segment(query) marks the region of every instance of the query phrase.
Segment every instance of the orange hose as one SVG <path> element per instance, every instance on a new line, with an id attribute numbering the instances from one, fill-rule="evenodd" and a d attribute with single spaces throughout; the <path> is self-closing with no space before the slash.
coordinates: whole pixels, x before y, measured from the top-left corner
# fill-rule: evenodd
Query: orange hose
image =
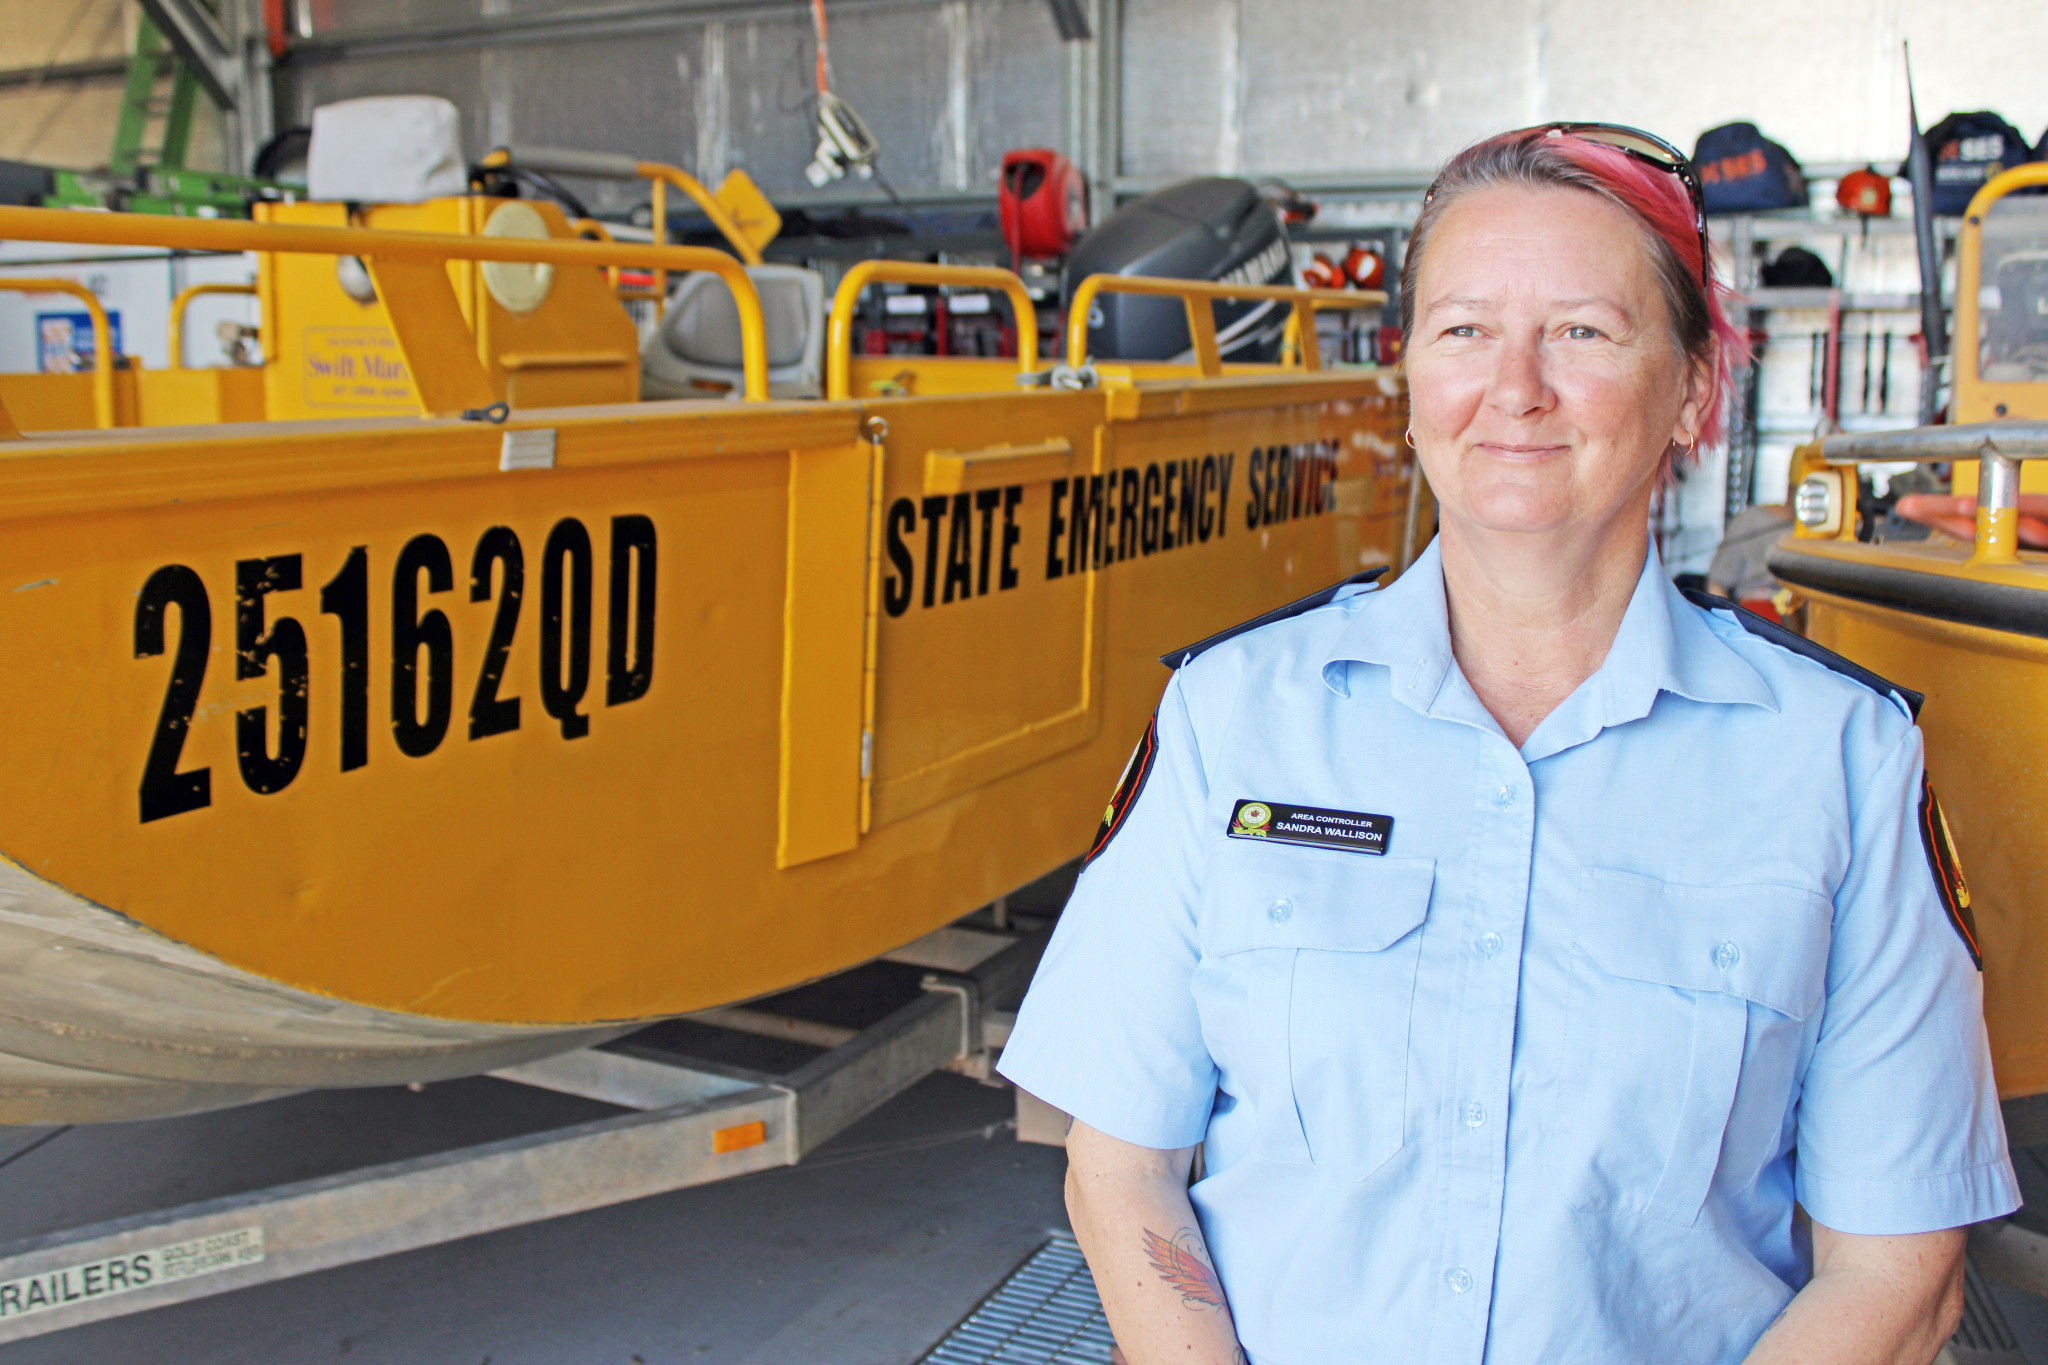
<path id="1" fill-rule="evenodd" d="M 815 79 L 817 89 L 821 94 L 829 90 L 829 64 L 827 34 L 827 24 L 824 7 L 824 0 L 811 0 L 817 40 Z"/>

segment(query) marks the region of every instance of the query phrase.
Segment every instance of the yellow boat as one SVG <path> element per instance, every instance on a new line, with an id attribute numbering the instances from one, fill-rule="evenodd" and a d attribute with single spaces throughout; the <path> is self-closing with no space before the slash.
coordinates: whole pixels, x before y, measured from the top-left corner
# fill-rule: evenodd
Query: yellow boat
<path id="1" fill-rule="evenodd" d="M 641 1022 L 753 998 L 875 958 L 1039 876 L 1080 853 L 1165 681 L 1158 654 L 1381 563 L 1403 568 L 1434 517 L 1406 447 L 1398 375 L 1320 365 L 1313 311 L 1361 296 L 1101 276 L 1080 288 L 1067 355 L 1084 356 L 1089 300 L 1105 289 L 1185 298 L 1195 350 L 1190 363 L 1039 366 L 1029 297 L 1009 271 L 868 261 L 841 281 L 824 341 L 824 396 L 771 402 L 773 318 L 744 263 L 758 225 L 734 224 L 735 252 L 588 240 L 551 204 L 467 196 L 411 205 L 272 205 L 253 223 L 0 208 L 0 239 L 257 253 L 264 364 L 237 370 L 115 368 L 102 336 L 95 374 L 0 376 L 0 709 L 11 718 L 0 771 L 0 1123 L 83 1121 L 185 1112 L 304 1087 L 419 1081 L 479 1072 L 590 1044 Z M 640 402 L 641 351 L 620 271 L 705 272 L 725 280 L 731 397 Z M 851 355 L 853 301 L 878 281 L 1005 292 L 1022 322 L 1016 360 Z M 1292 356 L 1281 366 L 1225 365 L 1210 308 L 1223 298 L 1274 298 L 1293 310 Z"/>
<path id="2" fill-rule="evenodd" d="M 2008 1101 L 2048 1092 L 2048 913 L 2048 879 L 2030 832 L 2048 787 L 2036 750 L 2048 735 L 2048 556 L 2018 547 L 2018 493 L 2048 492 L 2048 450 L 2048 311 L 2048 200 L 2014 192 L 2048 184 L 2048 163 L 2005 170 L 1986 184 L 1969 205 L 1960 234 L 1952 424 L 1874 435 L 1831 435 L 1796 452 L 1793 474 L 1797 527 L 1770 556 L 1771 571 L 1805 599 L 1808 634 L 1818 642 L 1927 697 L 1919 719 L 1926 738 L 1927 764 L 1964 870 L 1983 962 L 1987 1020 L 1999 1090 Z M 1974 541 L 1858 542 L 1855 464 L 1896 461 L 1954 461 L 1954 492 L 1980 496 Z M 2024 1141 L 2048 1135 L 2029 1121 Z"/>

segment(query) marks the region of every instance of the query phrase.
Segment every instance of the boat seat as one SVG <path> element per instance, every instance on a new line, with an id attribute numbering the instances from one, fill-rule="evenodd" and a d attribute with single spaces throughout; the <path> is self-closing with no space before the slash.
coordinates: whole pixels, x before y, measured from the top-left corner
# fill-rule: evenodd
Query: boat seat
<path id="1" fill-rule="evenodd" d="M 656 328 L 642 348 L 642 398 L 650 399 L 741 397 L 744 378 L 739 317 L 730 287 L 718 275 L 695 271 L 683 277 Z M 761 298 L 765 322 L 771 398 L 816 398 L 823 395 L 824 322 L 824 285 L 818 273 L 796 266 L 765 264 L 746 267 Z"/>

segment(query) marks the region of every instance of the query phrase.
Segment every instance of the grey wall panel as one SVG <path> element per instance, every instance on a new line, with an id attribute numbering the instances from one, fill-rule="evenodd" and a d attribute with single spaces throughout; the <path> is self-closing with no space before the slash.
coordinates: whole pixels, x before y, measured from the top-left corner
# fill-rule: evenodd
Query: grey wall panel
<path id="1" fill-rule="evenodd" d="M 1145 178 L 1235 171 L 1236 163 L 1237 50 L 1240 0 L 1126 0 L 1124 11 L 1123 72 L 1122 173 Z M 1274 22 L 1291 29 L 1291 19 L 1279 13 L 1293 6 L 1253 1 Z"/>
<path id="2" fill-rule="evenodd" d="M 953 188 L 957 166 L 954 110 L 949 99 L 949 68 L 954 43 L 969 37 L 961 0 L 924 9 L 858 12 L 834 17 L 830 29 L 834 92 L 853 103 L 883 144 L 882 168 L 891 181 L 901 186 Z"/>
<path id="3" fill-rule="evenodd" d="M 1751 118 L 1810 163 L 1901 156 L 1905 123 L 1898 43 L 1912 39 L 1928 120 L 1957 108 L 1996 107 L 2032 137 L 2048 119 L 2048 30 L 2027 0 L 1680 0 L 1648 8 L 1598 0 L 1435 0 L 1423 5 L 1360 0 L 1123 0 L 1121 174 L 1146 180 L 1204 173 L 1411 172 L 1432 166 L 1477 136 L 1549 118 L 1608 118 L 1650 127 L 1688 146 L 1705 126 Z M 801 193 L 812 148 L 812 33 L 806 4 L 788 0 L 786 16 L 694 17 L 619 38 L 467 47 L 285 67 L 286 110 L 362 93 L 442 93 L 462 106 L 472 151 L 481 152 L 504 127 L 523 140 L 596 146 L 678 161 L 714 180 L 730 165 L 744 166 L 773 194 Z M 1043 0 L 830 0 L 837 84 L 882 140 L 884 169 L 901 190 L 986 189 L 1006 148 L 1062 144 L 1065 58 Z M 621 0 L 311 0 L 318 32 L 418 27 L 616 6 Z"/>
<path id="4" fill-rule="evenodd" d="M 479 154 L 486 144 L 489 113 L 482 77 L 483 55 L 473 48 L 389 55 L 368 59 L 284 69 L 278 106 L 280 123 L 310 124 L 313 108 L 323 104 L 365 96 L 419 94 L 436 95 L 450 100 L 461 110 L 465 148 L 472 157 Z"/>
<path id="5" fill-rule="evenodd" d="M 427 27 L 472 20 L 486 14 L 504 12 L 501 0 L 299 0 L 310 7 L 312 26 L 316 34 L 341 33 L 402 27 Z"/>
<path id="6" fill-rule="evenodd" d="M 1402 169 L 1430 165 L 1471 140 L 1534 121 L 1540 0 L 1479 0 L 1405 7 L 1360 6 L 1355 0 L 1288 0 L 1284 6 L 1247 5 L 1237 33 L 1241 84 L 1239 162 L 1246 169 L 1320 171 Z"/>
<path id="7" fill-rule="evenodd" d="M 1003 154 L 1008 150 L 1035 147 L 1061 148 L 1066 60 L 1045 0 L 977 0 L 971 7 L 975 39 L 969 71 L 973 124 L 967 188 L 990 187 L 996 183 Z"/>
<path id="8" fill-rule="evenodd" d="M 569 43 L 507 45 L 484 52 L 487 145 L 519 142 L 618 153 L 692 168 L 696 160 L 698 111 L 691 95 L 701 56 L 703 29 L 694 26 L 630 38 Z M 628 207 L 647 198 L 643 182 L 569 182 L 594 210 Z"/>
<path id="9" fill-rule="evenodd" d="M 814 36 L 807 8 L 792 2 L 788 18 L 691 21 L 620 37 L 451 45 L 421 52 L 368 55 L 283 70 L 289 109 L 303 122 L 317 103 L 371 94 L 426 93 L 452 98 L 463 110 L 466 148 L 473 157 L 504 141 L 518 141 L 624 152 L 683 165 L 713 183 L 730 167 L 743 167 L 772 194 L 800 193 L 816 143 L 813 115 Z M 901 189 L 992 189 L 1003 152 L 1017 146 L 1058 145 L 1065 60 L 1044 0 L 911 0 L 832 14 L 833 89 L 856 106 L 883 144 L 882 171 Z M 477 17 L 479 0 L 366 0 L 348 11 L 348 28 L 445 23 Z M 485 18 L 526 12 L 539 0 L 480 0 Z M 623 190 L 579 183 L 596 205 L 615 205 Z"/>
<path id="10" fill-rule="evenodd" d="M 814 43 L 808 17 L 788 22 L 728 22 L 723 25 L 725 147 L 729 165 L 744 168 L 772 195 L 804 187 L 802 169 L 809 163 L 816 143 L 812 114 Z M 897 164 L 892 141 L 900 136 L 899 129 L 878 127 L 892 167 Z M 872 118 L 855 93 L 847 91 L 865 117 Z M 846 83 L 842 66 L 840 84 Z"/>
<path id="11" fill-rule="evenodd" d="M 1202 172 L 1413 171 L 1431 167 L 1479 136 L 1550 119 L 1606 119 L 1647 127 L 1689 147 L 1707 127 L 1735 120 L 1753 120 L 1808 163 L 1902 157 L 1907 122 L 1900 42 L 1912 41 L 1921 107 L 1927 123 L 1955 109 L 1997 108 L 2032 138 L 2048 120 L 2048 27 L 2028 0 L 1681 0 L 1647 7 L 1606 0 L 1446 0 L 1400 5 L 1352 0 L 1127 0 L 1122 72 L 1125 85 L 1123 174 L 1146 178 Z"/>

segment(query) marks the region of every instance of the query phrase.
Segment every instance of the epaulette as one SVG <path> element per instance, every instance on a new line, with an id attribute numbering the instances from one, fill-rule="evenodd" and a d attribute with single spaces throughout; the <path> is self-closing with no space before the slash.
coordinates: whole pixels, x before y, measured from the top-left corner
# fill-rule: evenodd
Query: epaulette
<path id="1" fill-rule="evenodd" d="M 1329 603 L 1346 587 L 1374 582 L 1389 571 L 1389 566 L 1383 565 L 1360 572 L 1317 592 L 1211 635 L 1187 647 L 1160 655 L 1160 662 L 1170 668 L 1177 668 L 1185 662 L 1237 636 L 1276 622 L 1292 618 Z"/>
<path id="2" fill-rule="evenodd" d="M 1728 609 L 1747 632 L 1815 662 L 1888 698 L 1895 693 L 1905 701 L 1912 716 L 1916 721 L 1924 701 L 1923 694 L 1893 682 L 1785 627 L 1753 613 L 1732 600 L 1694 589 L 1683 588 L 1683 595 L 1694 605 L 1709 611 Z"/>

